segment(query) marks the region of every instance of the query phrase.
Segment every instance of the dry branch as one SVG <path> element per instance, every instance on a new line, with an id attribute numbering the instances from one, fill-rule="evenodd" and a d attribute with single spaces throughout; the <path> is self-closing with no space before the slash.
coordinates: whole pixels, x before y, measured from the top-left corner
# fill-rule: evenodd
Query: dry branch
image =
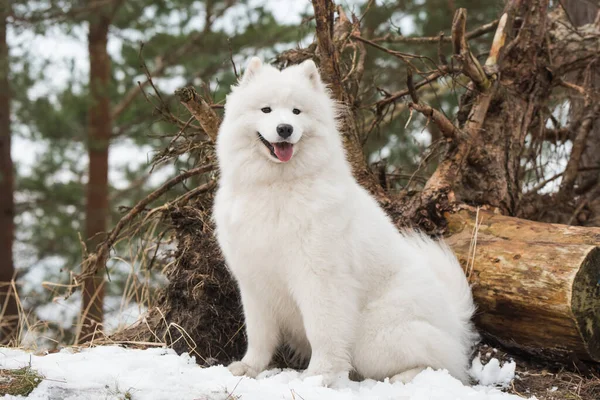
<path id="1" fill-rule="evenodd" d="M 417 90 L 427 85 L 443 76 L 447 75 L 454 72 L 449 66 L 440 66 L 436 71 L 428 75 L 422 80 L 414 84 L 414 89 Z M 382 108 L 396 101 L 397 101 L 410 94 L 410 89 L 407 88 L 391 94 L 383 99 L 369 106 L 370 107 Z"/>
<path id="2" fill-rule="evenodd" d="M 467 13 L 466 9 L 462 8 L 456 11 L 452 26 L 452 42 L 455 55 L 462 65 L 463 71 L 473 82 L 482 93 L 488 90 L 491 84 L 486 75 L 482 67 L 476 58 L 471 52 L 467 41 L 466 32 L 466 17 Z"/>
<path id="3" fill-rule="evenodd" d="M 485 65 L 489 67 L 497 64 L 500 58 L 502 50 L 503 50 L 507 34 L 507 30 L 508 14 L 503 14 L 498 23 L 496 32 L 495 33 L 489 55 L 486 61 Z"/>
<path id="4" fill-rule="evenodd" d="M 363 37 L 360 34 L 356 33 L 351 35 L 351 38 L 362 43 L 367 44 L 379 50 L 398 58 L 403 61 L 409 64 L 411 59 L 427 59 L 431 61 L 428 57 L 399 51 L 387 48 L 371 40 L 367 39 Z"/>
<path id="5" fill-rule="evenodd" d="M 460 184 L 467 168 L 469 158 L 474 159 L 479 152 L 472 149 L 481 150 L 481 134 L 491 102 L 497 91 L 496 76 L 488 78 L 482 67 L 471 53 L 465 37 L 466 15 L 466 9 L 458 9 L 455 15 L 452 27 L 452 41 L 457 58 L 461 61 L 463 72 L 471 79 L 477 90 L 470 90 L 468 94 L 471 100 L 469 106 L 468 115 L 464 120 L 463 125 L 458 128 L 441 113 L 428 106 L 411 104 L 412 108 L 433 119 L 444 135 L 452 138 L 445 158 L 439 165 L 426 184 L 422 191 L 413 201 L 408 212 L 415 215 L 418 223 L 427 230 L 435 231 L 440 223 L 443 223 L 442 210 L 451 208 L 451 203 L 456 201 L 455 190 L 461 191 Z M 506 24 L 499 24 L 495 37 L 495 46 L 494 53 L 498 55 L 502 47 L 499 43 L 504 41 L 504 32 Z M 486 160 L 475 162 L 485 165 Z"/>
<path id="6" fill-rule="evenodd" d="M 447 138 L 454 138 L 462 134 L 460 131 L 446 116 L 439 111 L 427 105 L 418 103 L 411 102 L 408 107 L 419 112 L 429 119 L 433 120 L 433 121 L 440 129 L 443 135 Z"/>
<path id="7" fill-rule="evenodd" d="M 595 102 L 587 107 L 587 110 L 580 122 L 579 128 L 577 129 L 569 160 L 565 169 L 558 196 L 563 199 L 567 197 L 572 192 L 578 172 L 581 157 L 585 149 L 589 134 L 594 125 L 594 121 L 600 116 L 600 102 Z"/>
<path id="8" fill-rule="evenodd" d="M 214 144 L 216 141 L 217 135 L 221 120 L 212 107 L 202 97 L 197 94 L 196 90 L 192 87 L 187 87 L 176 90 L 175 94 L 192 115 L 199 123 Z"/>
<path id="9" fill-rule="evenodd" d="M 450 43 L 452 39 L 449 37 L 442 36 L 441 41 L 439 37 L 410 37 L 388 34 L 382 37 L 373 39 L 373 42 L 396 43 L 421 44 L 435 44 L 439 42 Z M 468 32 L 465 36 L 467 40 L 476 38 L 495 30 L 498 24 L 499 20 L 495 20 L 477 28 L 472 31 Z"/>
<path id="10" fill-rule="evenodd" d="M 353 104 L 348 93 L 345 89 L 340 68 L 340 48 L 353 27 L 342 12 L 337 24 L 334 23 L 334 13 L 337 9 L 331 0 L 312 0 L 316 24 L 317 50 L 321 77 L 330 89 L 334 99 L 340 104 L 344 106 L 340 118 L 340 130 L 347 155 L 347 158 L 358 181 L 369 190 L 382 198 L 387 197 L 368 168 L 361 144 L 352 108 Z"/>
<path id="11" fill-rule="evenodd" d="M 106 239 L 98 245 L 97 249 L 84 260 L 82 270 L 85 272 L 75 277 L 75 283 L 80 282 L 88 276 L 92 276 L 105 267 L 110 250 L 116 241 L 123 228 L 129 224 L 133 219 L 144 211 L 148 205 L 163 195 L 176 185 L 193 176 L 199 175 L 210 171 L 214 169 L 215 165 L 205 165 L 184 172 L 166 182 L 139 202 L 124 216 L 119 221 L 111 231 Z"/>
<path id="12" fill-rule="evenodd" d="M 580 70 L 589 66 L 593 60 L 597 60 L 600 53 L 600 24 L 587 24 L 576 28 L 571 25 L 562 7 L 558 7 L 548 15 L 549 28 L 548 32 L 552 66 L 553 73 L 558 76 L 562 76 L 568 72 Z"/>

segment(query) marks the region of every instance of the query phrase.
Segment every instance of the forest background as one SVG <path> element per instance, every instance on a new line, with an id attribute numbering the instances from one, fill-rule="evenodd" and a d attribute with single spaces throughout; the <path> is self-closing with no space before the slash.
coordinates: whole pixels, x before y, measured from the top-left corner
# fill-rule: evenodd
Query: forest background
<path id="1" fill-rule="evenodd" d="M 162 272 L 168 265 L 176 240 L 170 235 L 157 238 L 161 229 L 144 231 L 116 244 L 105 273 L 94 279 L 106 282 L 102 293 L 72 291 L 87 249 L 91 251 L 126 212 L 164 182 L 197 165 L 197 155 L 192 151 L 173 155 L 164 153 L 183 131 L 192 126 L 189 114 L 174 95 L 176 88 L 192 85 L 204 96 L 213 100 L 217 111 L 249 56 L 257 55 L 273 63 L 281 52 L 309 46 L 315 39 L 315 25 L 309 0 L 168 0 L 10 1 L 0 4 L 0 279 L 3 292 L 19 293 L 17 298 L 2 297 L 4 341 L 36 348 L 79 342 L 83 325 L 82 314 L 104 322 L 102 329 L 109 334 L 129 324 L 155 303 L 157 291 L 167 283 Z M 443 132 L 421 115 L 412 115 L 405 100 L 396 103 L 364 138 L 364 152 L 373 170 L 383 169 L 390 180 L 390 191 L 421 190 L 436 167 Z M 502 0 L 417 0 L 347 1 L 336 2 L 348 13 L 361 17 L 362 35 L 367 38 L 396 37 L 436 37 L 442 30 L 449 36 L 453 14 L 460 8 L 468 9 L 467 27 L 480 27 L 497 19 L 505 6 Z M 407 67 L 394 56 L 370 47 L 364 70 L 362 101 L 373 103 L 406 86 Z M 526 177 L 526 190 L 549 195 L 558 192 L 572 146 L 572 139 L 545 142 L 540 161 Z M 455 115 L 464 87 L 454 79 L 445 78 L 433 83 L 424 100 L 447 115 Z M 593 22 L 599 8 L 595 2 L 586 0 L 564 0 L 564 5 L 576 26 Z M 437 60 L 438 43 L 390 40 L 387 47 Z M 599 157 L 592 144 L 600 144 L 600 127 L 596 123 L 583 156 L 587 175 L 577 179 L 598 179 Z M 575 106 L 567 96 L 549 105 L 553 119 L 566 126 Z M 489 49 L 494 31 L 490 29 L 469 41 L 473 53 L 484 56 Z M 537 219 L 579 225 L 600 226 L 599 220 L 577 214 L 567 220 L 560 216 Z M 159 204 L 175 198 L 203 183 L 192 178 L 166 193 Z M 16 332 L 9 332 L 15 325 L 9 317 L 20 321 Z M 450 54 L 450 42 L 439 47 Z"/>

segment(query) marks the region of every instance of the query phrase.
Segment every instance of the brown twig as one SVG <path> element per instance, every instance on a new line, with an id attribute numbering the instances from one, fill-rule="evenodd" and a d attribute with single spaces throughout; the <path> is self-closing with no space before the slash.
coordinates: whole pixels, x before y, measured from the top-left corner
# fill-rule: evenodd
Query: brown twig
<path id="1" fill-rule="evenodd" d="M 582 95 L 584 97 L 589 95 L 588 91 L 583 87 L 570 82 L 568 82 L 562 79 L 559 79 L 558 82 L 559 85 L 564 87 L 575 91 Z"/>
<path id="2" fill-rule="evenodd" d="M 552 182 L 563 176 L 565 173 L 565 171 L 558 173 L 542 181 L 535 186 L 530 190 L 529 190 L 527 194 L 536 193 L 543 189 L 547 184 Z M 600 167 L 584 167 L 582 168 L 578 168 L 578 172 L 593 171 L 595 171 L 600 170 Z"/>
<path id="3" fill-rule="evenodd" d="M 448 138 L 455 138 L 461 135 L 460 130 L 445 116 L 440 112 L 427 105 L 411 102 L 409 104 L 409 108 L 414 109 L 433 121 L 437 125 L 444 136 Z"/>
<path id="4" fill-rule="evenodd" d="M 424 79 L 414 84 L 415 91 L 416 90 L 438 79 L 439 78 L 455 71 L 448 66 L 441 66 L 439 69 L 425 77 Z M 411 94 L 408 88 L 391 94 L 383 99 L 376 102 L 368 106 L 370 107 L 383 108 L 383 107 L 400 99 L 405 96 Z"/>
<path id="5" fill-rule="evenodd" d="M 230 60 L 234 74 L 237 80 L 239 80 L 240 77 L 238 73 L 237 68 L 233 59 L 233 50 L 231 46 L 231 41 L 229 38 L 227 41 L 230 55 Z"/>
<path id="6" fill-rule="evenodd" d="M 339 67 L 339 53 L 336 49 L 333 42 L 334 20 L 334 15 L 335 7 L 332 1 L 326 0 L 312 0 L 314 11 L 316 26 L 316 32 L 320 62 L 321 75 L 323 79 L 329 86 L 332 91 L 334 98 L 339 101 L 344 101 L 344 92 L 342 84 L 342 79 Z"/>
<path id="7" fill-rule="evenodd" d="M 203 99 L 196 91 L 193 87 L 186 87 L 175 90 L 175 94 L 179 99 L 179 100 L 199 123 L 212 142 L 215 143 L 221 121 L 220 117 L 215 112 L 212 106 Z"/>
<path id="8" fill-rule="evenodd" d="M 566 198 L 572 192 L 577 176 L 580 161 L 586 146 L 587 139 L 594 125 L 594 121 L 600 114 L 600 102 L 594 102 L 587 106 L 576 133 L 569 160 L 565 169 L 564 176 L 558 194 L 559 198 Z"/>
<path id="9" fill-rule="evenodd" d="M 373 39 L 373 42 L 398 43 L 425 44 L 434 44 L 439 42 L 450 43 L 452 38 L 448 37 L 442 37 L 441 41 L 439 36 L 435 37 L 414 37 L 398 36 L 389 34 L 382 37 Z M 465 34 L 467 40 L 473 39 L 495 30 L 499 20 L 495 20 Z"/>
<path id="10" fill-rule="evenodd" d="M 448 65 L 448 62 L 443 52 L 443 43 L 445 38 L 444 33 L 445 32 L 440 32 L 438 40 L 438 51 L 437 49 L 438 56 L 438 60 L 441 65 L 446 66 Z"/>
<path id="11" fill-rule="evenodd" d="M 75 283 L 82 282 L 86 276 L 92 276 L 105 267 L 109 252 L 124 227 L 128 224 L 151 203 L 163 195 L 176 185 L 193 176 L 199 175 L 213 170 L 216 166 L 209 164 L 186 171 L 166 182 L 139 202 L 124 216 L 119 221 L 111 231 L 106 238 L 97 248 L 95 253 L 91 254 L 85 259 L 83 264 L 87 268 L 82 268 L 83 273 L 75 277 Z"/>
<path id="12" fill-rule="evenodd" d="M 409 67 L 407 71 L 407 88 L 411 97 L 413 103 L 419 103 L 419 99 L 416 90 L 414 83 L 413 77 L 413 73 L 412 68 Z"/>
<path id="13" fill-rule="evenodd" d="M 457 60 L 461 63 L 464 74 L 468 76 L 480 92 L 485 92 L 490 89 L 491 83 L 478 60 L 476 58 L 471 52 L 466 37 L 466 20 L 467 12 L 465 8 L 461 8 L 456 11 L 452 26 L 452 41 L 454 53 Z"/>
<path id="14" fill-rule="evenodd" d="M 389 49 L 361 36 L 356 33 L 351 34 L 351 38 L 369 45 L 379 50 L 398 58 L 409 65 L 413 66 L 412 65 L 410 60 L 415 59 L 420 59 L 430 61 L 434 65 L 436 65 L 435 61 L 428 57 L 399 51 L 395 50 Z"/>
<path id="15" fill-rule="evenodd" d="M 493 66 L 497 64 L 501 56 L 504 46 L 506 38 L 507 33 L 506 31 L 508 19 L 508 13 L 503 14 L 498 23 L 496 31 L 493 40 L 489 55 L 486 61 L 485 66 Z"/>

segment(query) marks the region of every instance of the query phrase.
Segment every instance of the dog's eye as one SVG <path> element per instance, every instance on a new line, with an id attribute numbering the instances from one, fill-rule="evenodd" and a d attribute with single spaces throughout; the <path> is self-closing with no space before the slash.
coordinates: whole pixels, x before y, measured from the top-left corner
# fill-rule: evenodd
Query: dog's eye
<path id="1" fill-rule="evenodd" d="M 269 113 L 273 110 L 269 107 L 265 107 L 260 110 L 264 113 Z"/>
<path id="2" fill-rule="evenodd" d="M 299 109 L 295 108 L 293 110 L 293 114 L 297 115 L 301 113 L 301 111 Z"/>

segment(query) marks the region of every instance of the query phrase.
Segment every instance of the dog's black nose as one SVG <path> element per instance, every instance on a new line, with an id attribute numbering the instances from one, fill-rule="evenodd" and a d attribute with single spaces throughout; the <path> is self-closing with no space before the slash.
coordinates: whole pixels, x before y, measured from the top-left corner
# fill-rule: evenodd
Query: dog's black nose
<path id="1" fill-rule="evenodd" d="M 287 124 L 279 124 L 276 129 L 279 136 L 285 139 L 286 139 L 291 136 L 293 132 L 293 128 L 291 125 Z"/>

